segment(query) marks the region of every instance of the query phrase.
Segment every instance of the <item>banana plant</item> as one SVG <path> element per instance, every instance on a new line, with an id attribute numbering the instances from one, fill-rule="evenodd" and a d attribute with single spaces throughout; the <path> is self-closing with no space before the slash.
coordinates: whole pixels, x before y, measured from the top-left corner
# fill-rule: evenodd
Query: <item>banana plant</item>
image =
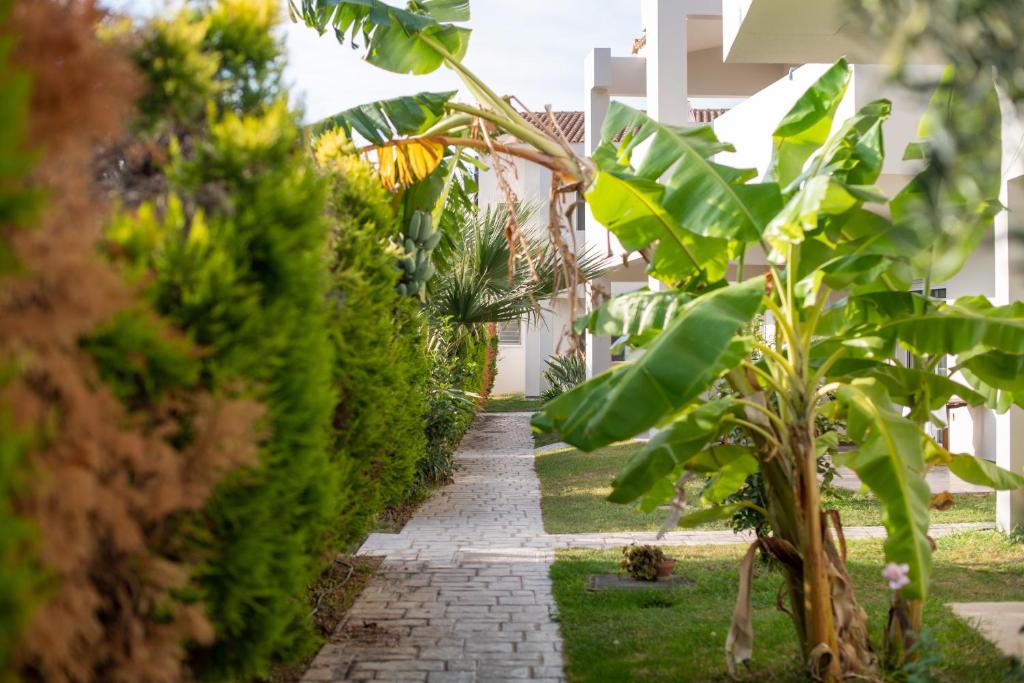
<path id="1" fill-rule="evenodd" d="M 906 572 L 895 595 L 887 636 L 901 653 L 920 626 L 931 566 L 929 512 L 933 499 L 924 477 L 930 466 L 945 465 L 970 482 L 1002 489 L 1024 487 L 1024 477 L 968 455 L 949 453 L 924 430 L 934 411 L 955 396 L 969 403 L 1005 409 L 1024 400 L 1018 369 L 1024 361 L 1024 305 L 994 306 L 982 297 L 965 297 L 948 304 L 929 297 L 931 278 L 947 279 L 957 272 L 991 223 L 997 207 L 999 164 L 987 165 L 970 197 L 926 167 L 891 201 L 875 186 L 884 158 L 882 124 L 891 110 L 886 100 L 869 103 L 843 124 L 833 120 L 851 78 L 849 66 L 842 60 L 826 71 L 796 103 L 773 133 L 774 162 L 762 180 L 754 181 L 754 171 L 721 165 L 713 156 L 730 148 L 707 127 L 675 129 L 621 104 L 613 104 L 594 160 L 597 170 L 587 198 L 596 217 L 629 249 L 652 250 L 649 272 L 666 284 L 666 291 L 633 293 L 607 302 L 580 323 L 593 333 L 621 335 L 646 352 L 550 402 L 534 420 L 536 430 L 557 430 L 567 442 L 589 451 L 657 427 L 658 431 L 614 480 L 610 500 L 652 508 L 673 501 L 685 478 L 694 472 L 714 477 L 704 496 L 707 507 L 677 519 L 683 527 L 732 516 L 742 506 L 755 507 L 769 519 L 772 535 L 754 543 L 778 560 L 786 578 L 791 614 L 812 674 L 824 680 L 879 676 L 880 665 L 869 642 L 866 614 L 858 605 L 845 565 L 841 518 L 822 510 L 816 463 L 824 451 L 854 470 L 879 499 L 884 511 L 886 561 Z M 752 656 L 750 589 L 753 546 L 743 565 L 740 594 L 726 646 L 729 669 Z M 922 220 L 925 193 L 940 197 L 959 222 L 958 239 L 933 246 L 949 227 Z M 839 456 L 835 436 L 816 432 L 818 415 L 844 419 L 857 450 Z M 746 502 L 722 504 L 756 470 L 766 483 L 767 506 Z M 761 315 L 771 316 L 777 335 L 766 342 L 751 333 L 751 323 Z M 928 120 L 957 109 L 948 92 L 939 92 Z M 756 248 L 769 262 L 755 274 L 743 271 L 746 255 Z M 957 356 L 957 372 L 950 378 L 933 372 L 946 355 Z M 722 444 L 737 426 L 748 434 L 750 447 Z M 713 383 L 724 379 L 731 390 L 724 398 L 707 399 Z M 900 349 L 915 360 L 908 365 L 894 361 Z M 922 294 L 909 291 L 918 278 L 925 280 Z M 888 204 L 890 218 L 868 205 Z M 737 268 L 732 282 L 725 278 L 730 263 Z"/>
<path id="2" fill-rule="evenodd" d="M 520 140 L 507 148 L 581 183 L 594 216 L 629 250 L 642 251 L 664 289 L 615 297 L 579 322 L 589 332 L 619 337 L 644 352 L 550 401 L 532 421 L 538 431 L 558 430 L 564 440 L 587 452 L 656 428 L 657 432 L 615 478 L 610 500 L 652 509 L 675 500 L 688 476 L 709 476 L 704 508 L 675 519 L 683 527 L 729 517 L 745 506 L 765 515 L 772 532 L 752 545 L 741 567 L 740 590 L 725 649 L 728 668 L 750 659 L 753 646 L 750 588 L 754 552 L 758 547 L 776 559 L 784 574 L 791 615 L 810 674 L 818 680 L 880 679 L 882 665 L 868 639 L 869 627 L 847 571 L 841 517 L 823 510 L 816 466 L 824 453 L 853 469 L 880 500 L 886 532 L 885 559 L 896 572 L 886 646 L 903 652 L 920 627 L 931 565 L 929 510 L 934 501 L 924 478 L 929 468 L 944 464 L 966 481 L 1005 490 L 1024 486 L 1024 477 L 966 454 L 949 453 L 926 432 L 933 411 L 953 397 L 999 410 L 1024 405 L 1024 304 L 995 306 L 982 297 L 965 297 L 949 303 L 931 298 L 931 284 L 954 276 L 991 225 L 998 209 L 998 157 L 952 158 L 933 153 L 942 140 L 926 136 L 942 118 L 983 114 L 998 122 L 996 96 L 960 103 L 952 90 L 940 88 L 922 130 L 924 140 L 908 154 L 971 167 L 969 185 L 929 163 L 892 199 L 876 186 L 884 159 L 882 127 L 892 108 L 885 99 L 869 103 L 842 124 L 834 120 L 850 81 L 850 68 L 842 59 L 822 74 L 779 123 L 772 136 L 773 162 L 765 175 L 716 162 L 715 155 L 733 149 L 707 126 L 677 129 L 620 103 L 612 103 L 594 158 L 579 160 L 549 131 L 538 131 L 460 63 L 470 34 L 443 22 L 468 20 L 468 6 L 454 1 L 412 2 L 402 11 L 376 1 L 303 0 L 302 17 L 320 31 L 331 25 L 339 37 L 363 35 L 369 61 L 396 72 L 423 73 L 445 65 L 457 72 L 479 104 L 467 105 L 446 98 L 411 128 L 384 121 L 377 146 L 435 142 L 444 146 L 488 148 L 495 130 Z M 855 451 L 837 454 L 835 433 L 818 433 L 819 416 L 845 420 Z M 755 471 L 765 484 L 766 502 L 726 502 Z M 933 371 L 945 356 L 957 357 L 953 374 L 945 378 Z M 755 333 L 756 321 L 767 317 L 775 327 L 774 339 Z M 767 266 L 746 266 L 754 252 L 766 256 Z M 738 428 L 746 434 L 741 443 L 725 443 Z M 910 363 L 893 360 L 909 353 Z"/>
<path id="3" fill-rule="evenodd" d="M 437 166 L 440 151 L 446 147 L 466 148 L 524 158 L 547 167 L 567 179 L 587 180 L 589 167 L 554 131 L 541 131 L 462 63 L 472 32 L 460 24 L 471 19 L 468 0 L 410 0 L 405 8 L 394 7 L 379 0 L 289 0 L 290 15 L 323 34 L 331 28 L 339 42 L 363 43 L 366 61 L 386 70 L 404 74 L 426 74 L 444 66 L 455 71 L 477 104 L 456 101 L 455 92 L 424 93 L 359 106 L 323 121 L 322 125 L 343 125 L 355 129 L 371 143 L 363 151 L 377 155 L 385 179 L 396 184 L 414 182 Z M 506 144 L 494 139 L 507 133 L 523 144 Z"/>

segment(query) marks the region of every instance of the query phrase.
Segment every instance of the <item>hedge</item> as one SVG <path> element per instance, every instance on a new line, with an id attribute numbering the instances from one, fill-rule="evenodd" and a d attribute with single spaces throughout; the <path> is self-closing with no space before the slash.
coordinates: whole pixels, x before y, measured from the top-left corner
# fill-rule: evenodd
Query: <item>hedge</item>
<path id="1" fill-rule="evenodd" d="M 183 519 L 206 503 L 215 484 L 229 470 L 256 459 L 250 434 L 260 406 L 209 394 L 196 386 L 197 352 L 191 344 L 150 310 L 97 250 L 106 209 L 92 180 L 95 146 L 110 144 L 130 108 L 135 82 L 130 65 L 116 50 L 95 41 L 95 14 L 88 2 L 19 2 L 1 29 L 18 37 L 13 58 L 22 73 L 0 75 L 0 162 L 0 250 L 6 255 L 0 287 L 0 559 L 0 676 L 50 681 L 175 682 L 189 677 L 183 666 L 184 642 L 212 642 L 213 633 L 202 604 L 188 598 L 190 577 L 200 558 L 172 542 Z M 106 385 L 85 344 L 100 356 L 119 359 L 113 385 Z M 26 211 L 24 188 L 34 200 L 46 199 L 36 214 Z M 28 174 L 26 145 L 38 163 Z M 27 129 L 20 124 L 29 92 Z M 2 58 L 10 45 L 5 37 Z"/>
<path id="2" fill-rule="evenodd" d="M 397 505 L 404 500 L 425 447 L 424 418 L 427 412 L 427 384 L 429 369 L 424 351 L 426 343 L 425 320 L 417 300 L 397 292 L 400 272 L 395 263 L 400 254 L 390 241 L 397 228 L 388 197 L 368 162 L 353 155 L 353 149 L 340 131 L 320 136 L 315 149 L 317 163 L 330 182 L 329 212 L 332 224 L 329 257 L 330 278 L 330 332 L 335 351 L 334 380 L 340 397 L 333 418 L 334 447 L 352 462 L 339 495 L 343 502 L 338 534 L 339 544 L 348 544 L 360 540 L 377 512 L 384 507 Z"/>
<path id="3" fill-rule="evenodd" d="M 0 51 L 0 199 L 0 220 L 0 654 L 0 665 L 29 679 L 92 681 L 244 680 L 265 674 L 274 662 L 291 660 L 315 646 L 307 590 L 333 553 L 359 542 L 379 512 L 452 477 L 452 455 L 493 378 L 494 344 L 428 345 L 445 334 L 431 326 L 417 298 L 398 295 L 398 223 L 373 171 L 340 137 L 325 136 L 312 154 L 298 113 L 287 105 L 276 0 L 220 0 L 133 28 L 105 24 L 106 43 L 95 40 L 96 15 L 84 0 L 19 3 L 19 58 L 33 76 L 32 131 L 23 131 L 28 79 L 5 69 Z M 39 197 L 28 179 L 50 191 L 41 219 L 30 213 Z M 45 150 L 33 175 L 22 137 Z M 122 208 L 112 219 L 100 195 L 112 195 Z M 117 136 L 135 101 L 131 136 Z M 130 49 L 137 77 L 116 46 Z"/>

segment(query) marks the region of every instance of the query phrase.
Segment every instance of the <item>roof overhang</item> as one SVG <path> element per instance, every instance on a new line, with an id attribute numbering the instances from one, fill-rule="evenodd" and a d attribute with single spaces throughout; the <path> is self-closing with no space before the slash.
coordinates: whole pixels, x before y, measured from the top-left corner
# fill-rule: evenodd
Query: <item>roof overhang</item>
<path id="1" fill-rule="evenodd" d="M 723 54 L 725 62 L 740 63 L 830 63 L 843 56 L 853 63 L 871 64 L 880 62 L 883 47 L 874 43 L 860 30 L 856 30 L 843 0 L 723 0 Z"/>

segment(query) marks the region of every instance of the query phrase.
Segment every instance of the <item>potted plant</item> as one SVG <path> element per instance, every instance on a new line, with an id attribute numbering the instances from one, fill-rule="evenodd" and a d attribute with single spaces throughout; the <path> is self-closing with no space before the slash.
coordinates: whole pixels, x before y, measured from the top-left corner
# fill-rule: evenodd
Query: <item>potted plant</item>
<path id="1" fill-rule="evenodd" d="M 623 559 L 620 563 L 620 567 L 628 573 L 636 581 L 647 581 L 666 580 L 672 576 L 676 561 L 666 556 L 660 547 L 649 545 L 638 545 L 634 544 L 623 548 Z"/>

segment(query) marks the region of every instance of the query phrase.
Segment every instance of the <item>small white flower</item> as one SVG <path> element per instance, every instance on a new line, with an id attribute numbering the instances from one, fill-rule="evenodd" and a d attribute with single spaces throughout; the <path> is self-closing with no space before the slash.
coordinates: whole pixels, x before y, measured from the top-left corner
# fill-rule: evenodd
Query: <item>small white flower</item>
<path id="1" fill-rule="evenodd" d="M 882 571 L 882 576 L 888 583 L 890 589 L 894 590 L 898 590 L 909 584 L 910 580 L 908 576 L 909 570 L 909 565 L 905 563 L 898 564 L 889 562 Z"/>

